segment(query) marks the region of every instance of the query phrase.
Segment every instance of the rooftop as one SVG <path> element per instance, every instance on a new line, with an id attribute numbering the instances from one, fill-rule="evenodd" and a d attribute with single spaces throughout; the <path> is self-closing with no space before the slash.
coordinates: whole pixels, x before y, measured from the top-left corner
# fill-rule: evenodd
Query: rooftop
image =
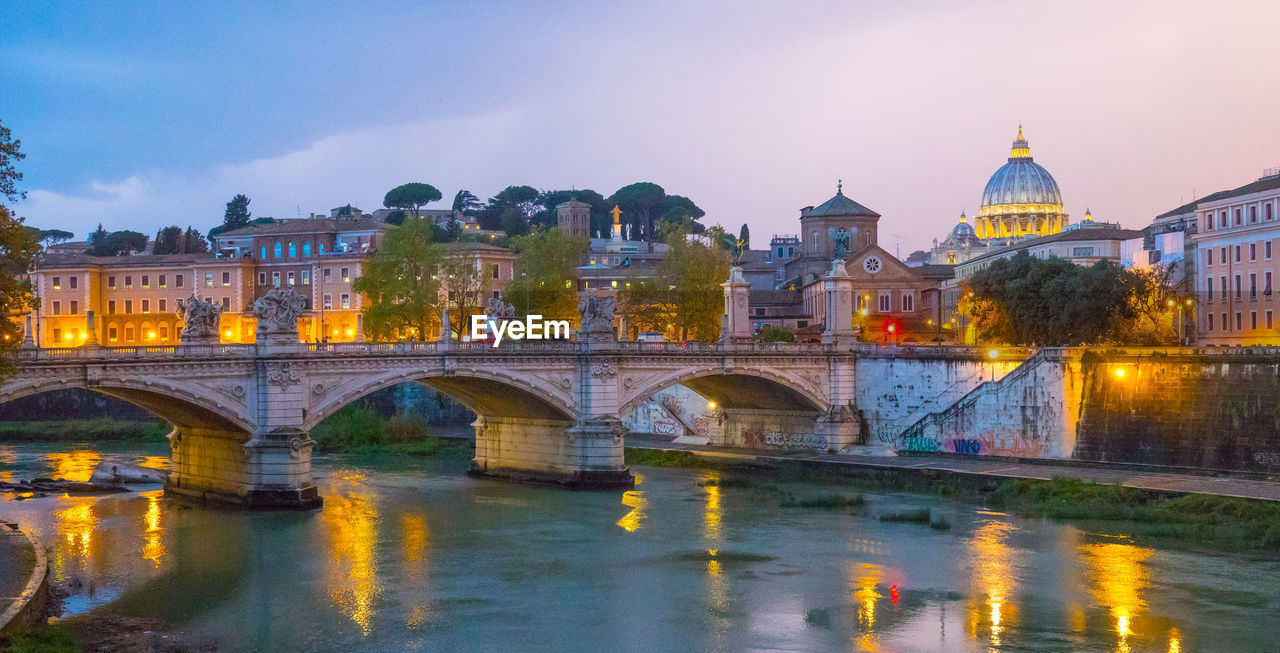
<path id="1" fill-rule="evenodd" d="M 253 225 L 220 233 L 213 238 L 217 239 L 250 236 L 302 234 L 360 231 L 378 231 L 387 229 L 391 226 L 370 216 L 336 218 L 324 217 L 279 220 L 273 224 Z"/>
<path id="2" fill-rule="evenodd" d="M 1264 177 L 1234 189 L 1219 191 L 1203 197 L 1156 216 L 1157 220 L 1168 217 L 1194 212 L 1200 204 L 1207 203 L 1230 198 L 1280 188 L 1280 175 L 1264 176 Z"/>

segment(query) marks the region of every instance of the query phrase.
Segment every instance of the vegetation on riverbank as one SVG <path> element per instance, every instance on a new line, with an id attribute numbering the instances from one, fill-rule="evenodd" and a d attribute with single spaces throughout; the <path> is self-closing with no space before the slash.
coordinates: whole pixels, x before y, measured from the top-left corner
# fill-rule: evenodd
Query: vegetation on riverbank
<path id="1" fill-rule="evenodd" d="M 310 435 L 316 442 L 316 451 L 321 453 L 386 454 L 405 454 L 419 456 L 433 456 L 456 452 L 470 451 L 474 445 L 468 440 L 433 437 L 430 428 L 425 419 L 417 416 L 393 416 L 385 419 L 373 408 L 359 404 L 351 404 L 340 410 L 312 430 Z"/>
<path id="2" fill-rule="evenodd" d="M 91 419 L 48 421 L 0 421 L 0 441 L 32 441 L 55 442 L 80 441 L 119 441 L 164 442 L 166 435 L 173 429 L 162 421 L 142 421 L 118 420 L 104 417 Z"/>
<path id="3" fill-rule="evenodd" d="M 932 478 L 914 473 L 855 470 L 806 464 L 784 464 L 774 468 L 732 459 L 699 457 L 693 452 L 627 449 L 627 464 L 666 467 L 710 468 L 733 473 L 713 482 L 723 488 L 742 488 L 779 497 L 785 507 L 821 503 L 818 498 L 800 499 L 783 486 L 791 484 L 842 486 L 867 490 L 919 492 L 975 503 L 1031 518 L 1045 518 L 1070 522 L 1080 528 L 1179 546 L 1209 547 L 1221 550 L 1253 550 L 1280 551 L 1280 503 L 1210 495 L 1168 496 L 1145 490 L 1090 482 L 1077 479 L 1021 480 L 970 479 L 954 476 Z M 937 530 L 951 529 L 950 523 L 925 509 L 909 515 L 885 514 L 881 521 L 924 523 Z"/>

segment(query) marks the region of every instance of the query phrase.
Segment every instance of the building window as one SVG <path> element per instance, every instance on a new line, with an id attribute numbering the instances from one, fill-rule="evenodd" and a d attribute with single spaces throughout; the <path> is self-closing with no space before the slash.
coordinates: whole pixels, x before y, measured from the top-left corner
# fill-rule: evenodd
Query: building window
<path id="1" fill-rule="evenodd" d="M 344 292 L 341 296 L 341 309 L 350 309 L 350 295 Z"/>
<path id="2" fill-rule="evenodd" d="M 262 259 L 266 259 L 267 257 L 267 250 L 266 246 L 262 246 L 260 249 L 260 258 Z"/>
<path id="3" fill-rule="evenodd" d="M 184 275 L 178 273 L 175 277 L 175 287 L 179 288 L 184 287 Z"/>
<path id="4" fill-rule="evenodd" d="M 230 272 L 222 272 L 222 286 L 230 286 Z"/>
<path id="5" fill-rule="evenodd" d="M 886 292 L 879 293 L 878 302 L 878 311 L 883 313 L 884 312 L 891 312 L 891 295 Z"/>
<path id="6" fill-rule="evenodd" d="M 116 278 L 113 276 L 108 276 L 108 288 L 112 289 L 116 289 Z"/>
<path id="7" fill-rule="evenodd" d="M 1220 258 L 1221 264 L 1225 264 L 1228 262 L 1227 249 L 1226 247 L 1220 247 Z"/>
<path id="8" fill-rule="evenodd" d="M 1258 217 L 1257 206 L 1255 205 L 1250 207 L 1250 223 L 1258 223 Z"/>
<path id="9" fill-rule="evenodd" d="M 125 300 L 124 305 L 124 314 L 133 314 L 133 300 Z"/>
<path id="10" fill-rule="evenodd" d="M 1234 262 L 1239 263 L 1241 262 L 1242 246 L 1237 244 L 1234 248 Z"/>
<path id="11" fill-rule="evenodd" d="M 231 305 L 229 296 L 223 296 L 222 299 L 222 305 L 224 310 L 230 310 Z"/>
<path id="12" fill-rule="evenodd" d="M 158 313 L 162 314 L 167 312 L 166 306 L 167 300 L 165 299 L 158 299 Z"/>
<path id="13" fill-rule="evenodd" d="M 61 339 L 61 328 L 53 328 L 52 332 L 55 343 Z"/>
<path id="14" fill-rule="evenodd" d="M 1251 321 L 1251 329 L 1257 329 L 1257 311 L 1250 311 Z"/>
<path id="15" fill-rule="evenodd" d="M 108 327 L 108 338 L 110 342 L 116 342 L 118 339 L 118 333 L 117 326 L 112 325 Z"/>
<path id="16" fill-rule="evenodd" d="M 61 305 L 60 301 L 53 301 L 52 306 L 52 314 L 56 316 L 61 314 Z"/>
<path id="17" fill-rule="evenodd" d="M 1212 249 L 1206 249 L 1206 266 L 1213 266 L 1213 253 Z"/>
<path id="18" fill-rule="evenodd" d="M 279 271 L 272 271 L 272 286 L 279 288 L 281 279 Z"/>
<path id="19" fill-rule="evenodd" d="M 297 248 L 296 243 L 292 242 L 288 242 L 288 256 L 291 258 L 297 258 Z"/>
<path id="20" fill-rule="evenodd" d="M 1274 219 L 1274 212 L 1273 203 L 1268 203 L 1265 207 L 1265 219 L 1269 221 Z"/>
<path id="21" fill-rule="evenodd" d="M 500 279 L 499 272 L 499 268 L 498 264 L 492 264 L 492 279 Z"/>
<path id="22" fill-rule="evenodd" d="M 131 324 L 126 324 L 124 329 L 125 339 L 126 343 L 134 340 L 134 326 Z"/>
<path id="23" fill-rule="evenodd" d="M 1241 209 L 1237 208 L 1234 211 L 1235 225 L 1239 226 L 1243 224 L 1242 217 L 1242 213 Z"/>
<path id="24" fill-rule="evenodd" d="M 1214 316 L 1211 312 L 1208 316 L 1208 320 L 1207 331 L 1214 331 Z"/>
<path id="25" fill-rule="evenodd" d="M 330 282 L 332 277 L 332 272 L 331 268 L 323 268 L 323 282 Z"/>
<path id="26" fill-rule="evenodd" d="M 1227 276 L 1223 275 L 1221 278 L 1221 291 L 1222 297 L 1225 301 L 1229 295 L 1229 281 Z"/>
<path id="27" fill-rule="evenodd" d="M 1211 212 L 1206 214 L 1206 218 L 1205 223 L 1206 227 L 1206 231 L 1210 231 L 1214 229 L 1214 217 Z"/>
<path id="28" fill-rule="evenodd" d="M 318 254 L 323 255 L 325 252 L 325 248 L 323 243 L 319 243 L 318 242 L 317 247 Z"/>
<path id="29" fill-rule="evenodd" d="M 259 272 L 258 283 L 261 287 L 266 285 L 266 272 Z"/>
<path id="30" fill-rule="evenodd" d="M 1213 298 L 1213 277 L 1206 277 L 1206 299 L 1211 302 Z"/>
<path id="31" fill-rule="evenodd" d="M 1264 295 L 1270 296 L 1272 292 L 1271 284 L 1272 278 L 1272 272 L 1269 270 L 1264 272 L 1264 290 L 1263 288 Z"/>
<path id="32" fill-rule="evenodd" d="M 1242 331 L 1242 312 L 1238 310 L 1235 314 L 1235 331 Z"/>
<path id="33" fill-rule="evenodd" d="M 295 285 L 295 271 L 287 271 L 287 285 L 291 286 Z"/>
<path id="34" fill-rule="evenodd" d="M 1220 314 L 1221 322 L 1221 329 L 1225 331 L 1229 331 L 1230 329 L 1226 311 Z"/>
<path id="35" fill-rule="evenodd" d="M 1257 293 L 1257 277 L 1256 273 L 1249 273 L 1250 285 L 1250 299 L 1252 300 L 1256 299 Z"/>
<path id="36" fill-rule="evenodd" d="M 274 257 L 278 258 L 282 257 L 282 245 L 280 242 L 276 242 L 273 246 Z"/>
<path id="37" fill-rule="evenodd" d="M 150 303 L 149 299 L 141 299 L 141 312 L 145 314 L 150 312 Z"/>
<path id="38" fill-rule="evenodd" d="M 159 326 L 159 336 L 162 341 L 168 341 L 168 323 L 161 323 Z"/>
<path id="39" fill-rule="evenodd" d="M 141 288 L 150 288 L 150 279 L 149 275 L 142 275 L 141 280 Z"/>
<path id="40" fill-rule="evenodd" d="M 167 286 L 166 279 L 166 275 L 162 274 L 158 276 L 158 286 L 161 288 L 166 288 Z"/>
<path id="41" fill-rule="evenodd" d="M 61 288 L 61 278 L 56 276 L 52 278 L 52 288 L 56 290 Z"/>
<path id="42" fill-rule="evenodd" d="M 311 256 L 311 245 L 310 241 L 304 241 L 302 248 L 303 256 L 307 257 Z"/>
<path id="43" fill-rule="evenodd" d="M 1273 329 L 1273 317 L 1272 310 L 1269 309 L 1265 311 L 1265 325 L 1267 329 Z"/>
<path id="44" fill-rule="evenodd" d="M 341 281 L 345 283 L 350 281 L 349 267 L 342 267 L 341 270 Z"/>
<path id="45" fill-rule="evenodd" d="M 1250 247 L 1249 260 L 1252 261 L 1256 261 L 1256 243 L 1250 243 Z"/>
<path id="46" fill-rule="evenodd" d="M 1272 257 L 1272 241 L 1268 240 L 1264 242 L 1264 258 L 1269 261 Z"/>
<path id="47" fill-rule="evenodd" d="M 127 289 L 132 289 L 133 285 L 132 275 L 126 275 L 124 278 L 124 287 Z"/>
<path id="48" fill-rule="evenodd" d="M 323 301 L 322 305 L 324 309 L 329 310 L 327 309 L 332 309 L 332 298 L 330 294 L 323 294 Z"/>
<path id="49" fill-rule="evenodd" d="M 69 278 L 69 285 L 70 289 L 78 289 L 78 277 L 74 276 Z"/>
<path id="50" fill-rule="evenodd" d="M 1072 251 L 1072 257 L 1090 257 L 1094 256 L 1094 247 L 1074 247 Z"/>
<path id="51" fill-rule="evenodd" d="M 904 292 L 901 299 L 903 312 L 910 312 L 914 311 L 914 295 L 909 292 Z"/>
<path id="52" fill-rule="evenodd" d="M 108 314 L 116 314 L 116 301 L 112 300 L 108 302 Z"/>
<path id="53" fill-rule="evenodd" d="M 310 285 L 310 270 L 306 269 L 301 271 L 301 284 L 306 285 Z"/>
<path id="54" fill-rule="evenodd" d="M 211 287 L 214 285 L 213 274 L 211 273 L 205 273 L 205 281 L 206 287 Z"/>
<path id="55" fill-rule="evenodd" d="M 78 306 L 78 300 L 70 300 L 70 310 L 69 314 L 74 315 L 79 315 Z"/>
<path id="56" fill-rule="evenodd" d="M 1242 295 L 1242 278 L 1240 274 L 1236 274 L 1234 278 L 1234 295 L 1236 299 L 1241 299 Z"/>

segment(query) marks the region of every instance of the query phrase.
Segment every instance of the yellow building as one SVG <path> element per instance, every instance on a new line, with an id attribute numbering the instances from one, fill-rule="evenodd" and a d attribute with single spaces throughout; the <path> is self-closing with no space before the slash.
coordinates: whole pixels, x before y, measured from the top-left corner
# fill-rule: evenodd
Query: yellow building
<path id="1" fill-rule="evenodd" d="M 974 225 L 976 237 L 983 240 L 1045 236 L 1061 232 L 1068 225 L 1068 216 L 1063 210 L 1063 202 L 1057 182 L 1045 168 L 1035 163 L 1030 153 L 1029 145 L 1020 126 L 1008 162 L 994 173 L 985 187 L 979 212 Z"/>

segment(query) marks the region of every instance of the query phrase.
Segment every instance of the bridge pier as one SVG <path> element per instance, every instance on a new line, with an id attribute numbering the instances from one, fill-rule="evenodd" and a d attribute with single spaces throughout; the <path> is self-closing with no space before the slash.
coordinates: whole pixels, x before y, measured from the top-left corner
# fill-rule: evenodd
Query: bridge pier
<path id="1" fill-rule="evenodd" d="M 172 454 L 172 471 L 165 485 L 165 493 L 204 502 L 225 504 L 254 509 L 290 509 L 305 510 L 321 507 L 322 501 L 310 479 L 310 458 L 313 441 L 302 431 L 283 432 L 246 440 L 244 433 L 198 428 L 178 427 L 169 435 Z"/>
<path id="2" fill-rule="evenodd" d="M 473 424 L 476 435 L 475 457 L 472 462 L 470 473 L 477 476 L 490 476 L 561 485 L 577 489 L 628 489 L 634 486 L 634 478 L 625 466 L 621 422 L 615 419 L 603 419 L 578 421 L 501 417 L 479 417 Z"/>

